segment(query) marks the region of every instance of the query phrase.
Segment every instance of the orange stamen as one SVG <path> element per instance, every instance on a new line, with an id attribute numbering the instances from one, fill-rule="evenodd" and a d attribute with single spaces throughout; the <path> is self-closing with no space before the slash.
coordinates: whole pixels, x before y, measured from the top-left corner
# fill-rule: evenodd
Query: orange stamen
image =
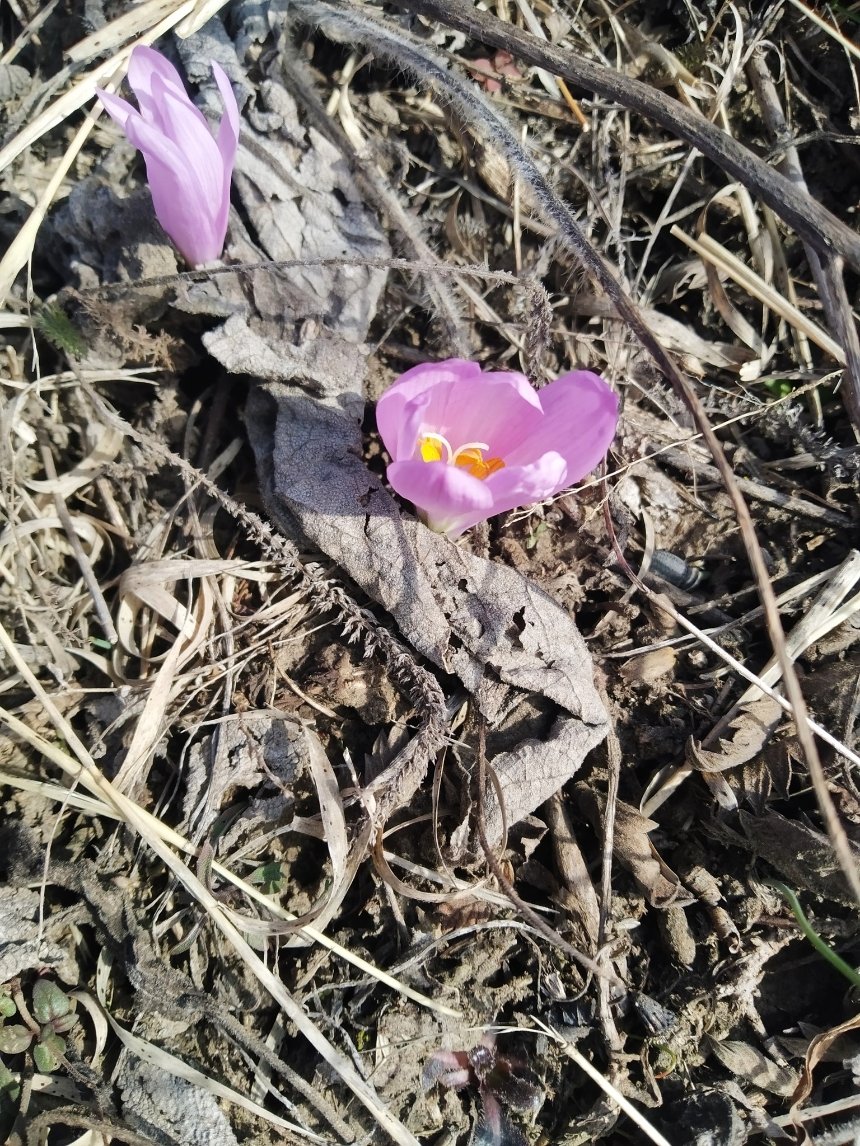
<path id="1" fill-rule="evenodd" d="M 481 455 L 481 450 L 474 448 L 466 448 L 457 452 L 453 464 L 465 469 L 474 476 L 482 480 L 486 479 L 489 475 L 503 468 L 505 464 L 501 458 L 496 457 L 484 460 Z"/>
<path id="2" fill-rule="evenodd" d="M 464 469 L 476 478 L 483 480 L 505 466 L 503 459 L 496 457 L 484 459 L 483 451 L 489 448 L 484 442 L 466 443 L 455 452 L 446 438 L 439 434 L 427 431 L 418 441 L 418 451 L 422 460 L 426 462 L 444 461 Z"/>

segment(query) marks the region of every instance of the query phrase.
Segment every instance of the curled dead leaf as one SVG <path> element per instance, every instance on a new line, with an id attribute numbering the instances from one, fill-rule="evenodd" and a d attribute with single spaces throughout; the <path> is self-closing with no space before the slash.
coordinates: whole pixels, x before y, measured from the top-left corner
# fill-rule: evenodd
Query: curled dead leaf
<path id="1" fill-rule="evenodd" d="M 651 906 L 667 909 L 670 905 L 692 901 L 678 877 L 661 858 L 648 837 L 648 833 L 658 826 L 656 822 L 645 817 L 635 808 L 620 801 L 616 805 L 613 855 L 630 872 Z M 600 830 L 601 822 L 605 814 L 606 802 L 604 797 L 594 792 L 587 784 L 577 783 L 574 789 L 577 800 L 588 816 L 596 830 Z"/>

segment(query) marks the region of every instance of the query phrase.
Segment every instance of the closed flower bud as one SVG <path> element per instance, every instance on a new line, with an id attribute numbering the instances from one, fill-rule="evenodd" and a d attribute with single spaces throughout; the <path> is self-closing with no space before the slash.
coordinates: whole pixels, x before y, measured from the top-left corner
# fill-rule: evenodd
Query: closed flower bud
<path id="1" fill-rule="evenodd" d="M 212 62 L 213 72 L 225 109 L 215 138 L 205 117 L 191 100 L 176 69 L 159 51 L 140 45 L 131 52 L 127 78 L 139 106 L 99 89 L 98 96 L 108 113 L 123 129 L 129 141 L 143 153 L 155 212 L 162 226 L 191 267 L 199 266 L 222 256 L 229 214 L 231 177 L 238 144 L 239 110 L 228 77 L 216 62 Z"/>

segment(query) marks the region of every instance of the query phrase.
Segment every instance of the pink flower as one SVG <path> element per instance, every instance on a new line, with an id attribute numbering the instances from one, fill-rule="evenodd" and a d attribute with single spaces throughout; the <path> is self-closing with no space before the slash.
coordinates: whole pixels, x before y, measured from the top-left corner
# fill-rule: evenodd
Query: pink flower
<path id="1" fill-rule="evenodd" d="M 129 141 L 143 153 L 156 216 L 187 262 L 194 267 L 219 258 L 223 250 L 229 213 L 231 176 L 238 144 L 239 112 L 232 88 L 224 71 L 213 60 L 212 69 L 225 108 L 215 140 L 206 119 L 189 97 L 178 73 L 162 54 L 149 47 L 136 46 L 131 53 L 127 77 L 139 104 L 139 111 L 126 100 L 98 89 L 98 96 L 108 113 L 124 130 Z"/>
<path id="2" fill-rule="evenodd" d="M 482 85 L 488 93 L 494 94 L 502 91 L 502 83 L 490 74 L 494 71 L 500 76 L 517 80 L 523 79 L 523 75 L 513 62 L 513 56 L 505 51 L 498 51 L 491 62 L 488 58 L 479 58 L 472 61 L 476 67 L 472 72 L 478 83 Z"/>
<path id="3" fill-rule="evenodd" d="M 454 538 L 481 520 L 510 509 L 544 500 L 589 473 L 604 456 L 616 432 L 618 404 L 615 394 L 599 376 L 583 370 L 569 373 L 537 392 L 520 373 L 483 373 L 477 363 L 455 359 L 416 367 L 403 374 L 379 399 L 376 413 L 379 432 L 392 460 L 386 473 L 393 490 L 412 503 L 428 527 Z"/>

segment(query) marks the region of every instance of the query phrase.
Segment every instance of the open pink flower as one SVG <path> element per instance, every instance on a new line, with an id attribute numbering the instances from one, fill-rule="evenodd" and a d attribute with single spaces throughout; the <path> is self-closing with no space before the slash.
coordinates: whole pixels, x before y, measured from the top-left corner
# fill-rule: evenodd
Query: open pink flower
<path id="1" fill-rule="evenodd" d="M 163 55 L 150 47 L 136 46 L 129 57 L 128 80 L 138 102 L 139 110 L 127 101 L 100 89 L 97 94 L 108 113 L 124 130 L 129 141 L 143 153 L 156 215 L 162 226 L 189 264 L 196 267 L 219 257 L 223 251 L 230 205 L 230 187 L 239 134 L 239 111 L 232 88 L 224 71 L 213 60 L 212 68 L 225 110 L 215 139 L 204 116 L 192 102 L 176 69 Z"/>
<path id="2" fill-rule="evenodd" d="M 427 526 L 454 538 L 481 520 L 510 509 L 544 500 L 589 473 L 604 456 L 616 431 L 618 405 L 616 396 L 600 377 L 587 371 L 568 372 L 538 393 L 520 373 L 483 373 L 478 363 L 454 359 L 415 367 L 400 377 L 379 399 L 376 413 L 379 432 L 392 460 L 387 470 L 388 481 L 398 494 L 412 502 Z"/>

